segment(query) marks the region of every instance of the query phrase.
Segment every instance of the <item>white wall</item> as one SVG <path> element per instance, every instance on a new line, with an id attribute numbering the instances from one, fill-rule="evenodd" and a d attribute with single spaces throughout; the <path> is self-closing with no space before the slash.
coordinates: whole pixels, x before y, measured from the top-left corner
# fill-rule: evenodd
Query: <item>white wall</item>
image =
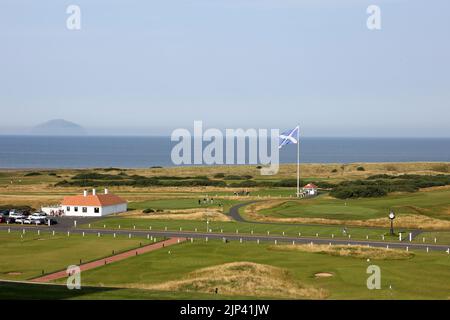
<path id="1" fill-rule="evenodd" d="M 95 208 L 97 207 L 91 206 L 87 206 L 87 212 L 83 214 L 82 210 L 83 206 L 78 206 L 78 210 L 76 213 L 74 209 L 77 206 L 69 206 L 71 211 L 67 211 L 67 206 L 63 206 L 62 208 L 64 211 L 66 216 L 75 216 L 96 217 L 103 216 L 116 213 L 126 212 L 127 210 L 127 203 L 122 204 L 109 206 L 99 207 L 99 213 L 95 213 Z"/>

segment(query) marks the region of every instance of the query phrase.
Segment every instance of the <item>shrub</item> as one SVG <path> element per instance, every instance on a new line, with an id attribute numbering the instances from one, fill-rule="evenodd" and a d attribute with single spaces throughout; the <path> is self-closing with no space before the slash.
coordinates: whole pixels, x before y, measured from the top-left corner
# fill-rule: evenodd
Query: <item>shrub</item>
<path id="1" fill-rule="evenodd" d="M 225 174 L 223 173 L 216 173 L 214 176 L 214 178 L 224 178 L 225 176 Z"/>
<path id="2" fill-rule="evenodd" d="M 155 212 L 155 210 L 151 208 L 146 208 L 148 209 L 144 209 L 143 212 L 144 213 L 146 214 Z"/>
<path id="3" fill-rule="evenodd" d="M 387 195 L 387 191 L 381 187 L 375 186 L 354 186 L 352 187 L 338 187 L 332 190 L 330 193 L 331 196 L 341 199 L 356 198 L 367 197 L 379 197 Z"/>
<path id="4" fill-rule="evenodd" d="M 334 169 L 330 172 L 335 173 L 339 172 L 338 171 L 337 169 Z"/>
<path id="5" fill-rule="evenodd" d="M 23 175 L 26 177 L 32 176 L 36 176 L 43 175 L 39 172 L 30 172 Z"/>
<path id="6" fill-rule="evenodd" d="M 358 166 L 356 170 L 359 171 L 365 171 L 365 168 L 361 166 Z"/>

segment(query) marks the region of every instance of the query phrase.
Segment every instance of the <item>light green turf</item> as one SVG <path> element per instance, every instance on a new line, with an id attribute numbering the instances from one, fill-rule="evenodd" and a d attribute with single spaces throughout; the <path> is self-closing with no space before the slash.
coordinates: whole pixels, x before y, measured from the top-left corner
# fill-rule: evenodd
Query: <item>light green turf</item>
<path id="1" fill-rule="evenodd" d="M 330 294 L 329 299 L 447 299 L 450 295 L 450 256 L 445 253 L 432 253 L 416 252 L 413 258 L 405 260 L 373 260 L 369 262 L 363 259 L 331 256 L 325 254 L 297 252 L 288 252 L 269 250 L 266 244 L 245 243 L 241 244 L 236 241 L 227 244 L 217 241 L 208 242 L 197 240 L 193 243 L 185 243 L 149 253 L 82 273 L 82 282 L 91 285 L 97 285 L 101 284 L 114 286 L 129 285 L 140 285 L 160 283 L 167 281 L 180 279 L 188 273 L 197 269 L 237 261 L 245 261 L 266 264 L 287 269 L 295 280 L 305 284 L 326 289 Z M 366 272 L 367 267 L 373 264 L 378 265 L 381 269 L 382 290 L 367 290 L 366 281 L 369 276 Z M 329 272 L 335 275 L 330 278 L 315 279 L 314 274 L 319 272 Z"/>
<path id="2" fill-rule="evenodd" d="M 414 239 L 414 242 L 422 243 L 435 244 L 448 244 L 450 247 L 450 232 L 446 232 L 442 231 L 444 232 L 424 232 L 422 233 Z M 435 241 L 436 238 L 436 243 Z"/>
<path id="3" fill-rule="evenodd" d="M 111 255 L 113 250 L 117 253 L 121 251 L 138 247 L 140 243 L 145 244 L 149 242 L 143 238 L 135 238 L 129 239 L 125 235 L 115 238 L 111 235 L 102 235 L 100 238 L 95 235 L 86 235 L 83 239 L 82 235 L 70 234 L 69 238 L 66 233 L 58 233 L 54 236 L 48 232 L 42 232 L 39 237 L 35 231 L 27 231 L 25 235 L 19 232 L 13 232 L 9 233 L 5 230 L 0 230 L 0 279 L 19 280 L 27 279 L 39 276 L 44 272 L 48 273 L 64 269 L 73 264 L 79 265 L 80 259 L 85 262 Z M 21 272 L 17 275 L 7 275 L 12 272 Z"/>
<path id="4" fill-rule="evenodd" d="M 450 190 L 437 190 L 433 191 L 411 193 L 397 194 L 379 198 L 367 198 L 340 200 L 323 195 L 316 198 L 288 201 L 278 206 L 268 209 L 262 210 L 260 213 L 265 216 L 278 217 L 284 218 L 289 217 L 309 217 L 331 219 L 350 220 L 369 219 L 387 217 L 390 209 L 392 209 L 398 214 L 418 214 L 440 219 L 450 220 L 450 216 L 448 213 L 450 206 Z"/>

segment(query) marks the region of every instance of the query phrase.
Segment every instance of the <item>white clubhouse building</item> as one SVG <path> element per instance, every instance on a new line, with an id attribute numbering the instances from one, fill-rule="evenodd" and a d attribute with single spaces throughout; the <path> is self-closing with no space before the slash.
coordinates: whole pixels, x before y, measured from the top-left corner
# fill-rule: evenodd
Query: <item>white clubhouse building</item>
<path id="1" fill-rule="evenodd" d="M 109 193 L 107 188 L 103 194 L 97 194 L 94 188 L 91 195 L 86 189 L 82 195 L 70 196 L 66 196 L 61 204 L 61 208 L 66 216 L 95 217 L 104 216 L 117 213 L 126 212 L 127 210 L 127 201 L 118 196 Z"/>

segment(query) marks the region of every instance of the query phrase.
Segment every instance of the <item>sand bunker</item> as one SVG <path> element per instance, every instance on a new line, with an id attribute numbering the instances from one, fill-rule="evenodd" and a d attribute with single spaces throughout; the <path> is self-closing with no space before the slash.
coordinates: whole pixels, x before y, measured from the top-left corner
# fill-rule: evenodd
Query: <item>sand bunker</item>
<path id="1" fill-rule="evenodd" d="M 315 276 L 317 278 L 325 278 L 332 277 L 333 275 L 332 273 L 322 272 L 318 272 L 320 273 L 316 273 Z"/>

